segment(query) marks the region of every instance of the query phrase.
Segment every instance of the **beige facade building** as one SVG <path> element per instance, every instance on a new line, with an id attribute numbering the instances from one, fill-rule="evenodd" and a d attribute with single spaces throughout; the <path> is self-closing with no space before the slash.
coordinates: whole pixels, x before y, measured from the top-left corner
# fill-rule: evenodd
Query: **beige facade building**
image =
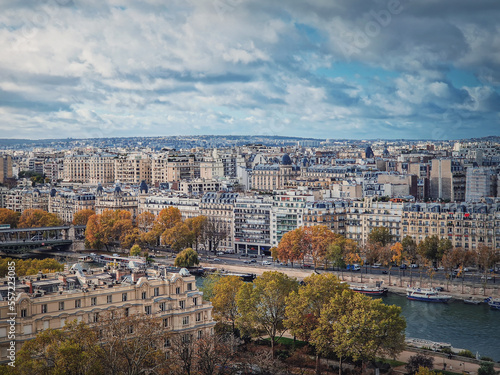
<path id="1" fill-rule="evenodd" d="M 65 182 L 74 182 L 85 183 L 89 182 L 89 161 L 90 157 L 86 155 L 73 155 L 65 158 L 63 162 L 63 174 Z"/>
<path id="2" fill-rule="evenodd" d="M 143 180 L 148 184 L 152 184 L 152 163 L 150 158 L 145 155 L 128 155 L 130 156 L 117 158 L 115 160 L 115 172 L 114 181 L 124 184 L 140 184 Z"/>
<path id="3" fill-rule="evenodd" d="M 0 155 L 0 183 L 2 183 L 8 178 L 12 178 L 13 176 L 12 163 L 12 157 L 9 155 Z"/>
<path id="4" fill-rule="evenodd" d="M 112 193 L 106 192 L 100 186 L 97 191 L 95 202 L 95 210 L 96 214 L 102 214 L 106 210 L 123 210 L 131 212 L 132 220 L 135 220 L 138 215 L 138 197 L 129 193 L 122 191 L 120 187 L 117 186 Z"/>
<path id="5" fill-rule="evenodd" d="M 434 199 L 448 200 L 449 201 L 460 202 L 465 200 L 466 182 L 466 175 L 463 167 L 459 162 L 449 159 L 432 159 L 432 167 L 430 175 L 430 197 Z"/>
<path id="6" fill-rule="evenodd" d="M 181 213 L 183 220 L 201 215 L 200 210 L 200 198 L 192 198 L 173 196 L 149 195 L 139 195 L 138 212 L 139 215 L 145 212 L 149 212 L 156 216 L 164 209 L 172 206 L 178 208 Z"/>
<path id="7" fill-rule="evenodd" d="M 54 188 L 51 192 L 49 197 L 48 212 L 55 214 L 67 224 L 72 222 L 76 212 L 87 209 L 95 210 L 95 195 L 90 193 L 74 194 L 76 193 L 57 192 Z"/>
<path id="8" fill-rule="evenodd" d="M 205 193 L 200 202 L 200 213 L 208 218 L 208 222 L 213 225 L 214 230 L 219 233 L 224 233 L 220 242 L 218 248 L 225 251 L 230 252 L 234 252 L 234 204 L 239 194 L 234 193 L 218 192 L 208 192 L 210 193 Z M 212 245 L 208 242 L 208 250 L 215 250 Z"/>
<path id="9" fill-rule="evenodd" d="M 300 168 L 295 165 L 269 164 L 259 164 L 253 169 L 252 178 L 252 190 L 267 191 L 272 191 L 284 189 L 290 181 L 300 176 Z"/>
<path id="10" fill-rule="evenodd" d="M 66 323 L 74 320 L 92 325 L 99 322 L 106 314 L 116 313 L 122 316 L 131 316 L 141 314 L 149 315 L 162 319 L 166 332 L 189 334 L 199 338 L 204 335 L 213 333 L 214 322 L 212 318 L 212 308 L 211 303 L 204 301 L 202 293 L 197 289 L 194 275 L 182 276 L 177 273 L 168 273 L 164 270 L 156 271 L 150 270 L 131 273 L 117 270 L 112 272 L 87 274 L 76 270 L 76 274 L 45 275 L 27 277 L 22 281 L 18 281 L 14 311 L 10 310 L 7 299 L 8 287 L 4 286 L 0 287 L 0 292 L 3 298 L 0 302 L 0 362 L 6 362 L 11 340 L 8 334 L 13 332 L 8 320 L 15 312 L 15 349 L 17 353 L 22 344 L 44 330 L 62 328 Z"/>
<path id="11" fill-rule="evenodd" d="M 319 201 L 314 202 L 308 202 L 305 204 L 303 220 L 303 225 L 307 227 L 318 225 L 323 225 L 327 227 L 335 233 L 345 235 L 345 230 L 346 214 L 349 203 L 347 202 Z"/>
<path id="12" fill-rule="evenodd" d="M 117 159 L 117 155 L 109 155 L 105 154 L 103 155 L 97 155 L 90 157 L 88 161 L 89 167 L 89 178 L 88 182 L 95 185 L 100 184 L 111 184 L 115 182 L 115 162 Z"/>

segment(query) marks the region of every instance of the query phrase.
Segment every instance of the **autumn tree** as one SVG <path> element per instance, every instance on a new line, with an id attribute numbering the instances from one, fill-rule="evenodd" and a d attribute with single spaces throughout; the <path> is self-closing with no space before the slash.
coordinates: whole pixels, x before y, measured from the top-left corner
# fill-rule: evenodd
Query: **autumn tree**
<path id="1" fill-rule="evenodd" d="M 0 208 L 0 224 L 6 224 L 10 225 L 11 228 L 16 228 L 18 224 L 21 214 L 18 212 L 13 211 L 9 209 L 4 208 Z"/>
<path id="2" fill-rule="evenodd" d="M 26 341 L 19 352 L 16 357 L 16 366 L 15 373 L 22 375 L 39 374 L 55 375 L 64 374 L 86 374 L 90 375 L 103 373 L 103 366 L 97 359 L 96 353 L 99 353 L 98 338 L 96 332 L 83 324 L 84 323 L 68 323 L 62 330 L 48 329 L 41 332 L 32 340 Z"/>
<path id="3" fill-rule="evenodd" d="M 156 219 L 153 223 L 151 229 L 147 232 L 141 237 L 142 241 L 151 245 L 157 245 L 161 237 L 165 232 L 165 231 L 174 227 L 177 223 L 182 222 L 182 216 L 180 211 L 177 207 L 170 206 L 166 208 L 161 210 Z"/>
<path id="4" fill-rule="evenodd" d="M 111 245 L 120 242 L 123 246 L 127 238 L 134 230 L 130 212 L 123 210 L 105 210 L 102 214 L 90 216 L 87 225 L 85 233 L 87 246 L 92 248 L 99 249 L 103 247 L 103 246 L 108 250 Z"/>
<path id="5" fill-rule="evenodd" d="M 443 256 L 447 251 L 451 250 L 452 246 L 451 241 L 447 239 L 439 239 L 439 237 L 435 235 L 426 237 L 418 244 L 417 249 L 418 254 L 429 261 L 434 265 L 441 260 Z"/>
<path id="6" fill-rule="evenodd" d="M 213 315 L 214 319 L 223 323 L 231 325 L 233 334 L 235 331 L 235 324 L 239 314 L 237 302 L 237 297 L 239 290 L 243 284 L 243 282 L 239 276 L 224 276 L 214 285 L 213 292 L 213 296 L 211 300 L 213 308 Z"/>
<path id="7" fill-rule="evenodd" d="M 130 250 L 130 255 L 133 256 L 138 256 L 140 255 L 142 250 L 141 250 L 140 246 L 136 244 L 137 245 L 132 246 Z"/>
<path id="8" fill-rule="evenodd" d="M 152 229 L 156 218 L 154 214 L 150 212 L 146 211 L 138 215 L 136 219 L 137 226 L 138 228 L 141 233 L 145 233 L 151 230 Z"/>
<path id="9" fill-rule="evenodd" d="M 298 287 L 298 283 L 296 279 L 290 277 L 283 273 L 272 271 L 267 271 L 255 279 L 253 283 L 244 283 L 239 290 L 237 298 L 238 309 L 241 315 L 238 321 L 238 326 L 247 332 L 259 334 L 264 333 L 270 337 L 271 343 L 271 352 L 274 356 L 274 348 L 276 340 L 280 338 L 287 329 L 284 325 L 286 304 L 286 298 L 292 291 L 296 291 Z"/>
<path id="10" fill-rule="evenodd" d="M 280 261 L 285 263 L 290 262 L 292 267 L 294 263 L 299 261 L 303 259 L 305 254 L 303 250 L 304 232 L 300 229 L 293 230 L 286 233 L 283 236 L 277 247 L 277 256 Z"/>
<path id="11" fill-rule="evenodd" d="M 171 228 L 166 229 L 161 236 L 162 242 L 170 246 L 173 250 L 177 252 L 186 247 L 191 246 L 193 241 L 192 237 L 192 233 L 189 228 L 186 224 L 180 221 L 178 222 Z"/>
<path id="12" fill-rule="evenodd" d="M 355 360 L 373 360 L 378 355 L 386 354 L 393 357 L 405 348 L 405 334 L 406 323 L 401 314 L 401 308 L 396 306 L 383 304 L 381 300 L 375 300 L 359 293 L 353 293 L 348 289 L 334 296 L 322 310 L 319 320 L 318 328 L 313 332 L 312 342 L 322 354 L 335 353 L 339 359 L 340 365 L 339 374 L 342 374 L 342 362 L 344 358 L 351 357 Z"/>
<path id="13" fill-rule="evenodd" d="M 481 243 L 476 250 L 476 262 L 477 264 L 483 272 L 483 290 L 486 294 L 486 287 L 489 269 L 493 267 L 500 258 L 496 251 L 491 247 L 487 246 Z"/>
<path id="14" fill-rule="evenodd" d="M 304 228 L 306 247 L 306 254 L 310 255 L 313 261 L 314 270 L 316 270 L 319 263 L 325 261 L 327 253 L 327 249 L 330 243 L 334 242 L 339 235 L 331 231 L 327 226 L 321 225 L 316 225 L 318 226 L 306 227 Z"/>
<path id="15" fill-rule="evenodd" d="M 415 263 L 417 259 L 417 246 L 415 240 L 411 237 L 409 236 L 405 236 L 401 242 L 402 248 L 403 246 L 403 251 L 406 255 L 407 259 L 412 263 Z"/>
<path id="16" fill-rule="evenodd" d="M 330 299 L 348 289 L 347 284 L 341 283 L 336 276 L 329 274 L 323 274 L 321 275 L 314 274 L 304 279 L 304 285 L 300 286 L 297 291 L 292 291 L 286 300 L 286 319 L 284 323 L 293 335 L 304 341 L 310 342 L 314 331 L 318 328 L 321 312 L 325 305 L 329 303 Z M 320 351 L 316 351 L 316 371 L 319 372 L 320 356 Z"/>
<path id="17" fill-rule="evenodd" d="M 177 267 L 192 267 L 199 264 L 199 260 L 198 253 L 194 250 L 191 248 L 187 248 L 183 250 L 175 257 L 174 264 Z"/>
<path id="18" fill-rule="evenodd" d="M 88 220 L 91 216 L 95 214 L 95 211 L 91 209 L 85 209 L 79 211 L 74 214 L 73 221 L 72 220 L 73 225 L 87 225 Z"/>
<path id="19" fill-rule="evenodd" d="M 191 240 L 194 245 L 196 251 L 198 251 L 199 244 L 203 242 L 208 221 L 206 216 L 201 215 L 196 217 L 186 219 L 185 223 L 189 229 L 190 233 Z"/>
<path id="20" fill-rule="evenodd" d="M 368 242 L 374 244 L 380 244 L 382 247 L 387 245 L 391 243 L 393 238 L 393 234 L 392 236 L 389 228 L 383 227 L 377 227 L 372 229 L 368 236 Z"/>
<path id="21" fill-rule="evenodd" d="M 417 353 L 409 358 L 408 362 L 405 366 L 405 368 L 408 374 L 414 374 L 418 372 L 420 368 L 426 368 L 430 370 L 432 370 L 434 366 L 433 364 L 434 360 L 434 358 L 427 356 L 423 354 Z"/>
<path id="22" fill-rule="evenodd" d="M 21 215 L 19 219 L 18 226 L 20 228 L 27 228 L 48 227 L 61 226 L 63 223 L 61 219 L 54 214 L 38 209 L 26 209 Z"/>
<path id="23" fill-rule="evenodd" d="M 203 237 L 208 243 L 208 249 L 212 252 L 216 252 L 221 242 L 227 237 L 229 233 L 221 223 L 216 223 L 208 221 L 204 227 Z"/>

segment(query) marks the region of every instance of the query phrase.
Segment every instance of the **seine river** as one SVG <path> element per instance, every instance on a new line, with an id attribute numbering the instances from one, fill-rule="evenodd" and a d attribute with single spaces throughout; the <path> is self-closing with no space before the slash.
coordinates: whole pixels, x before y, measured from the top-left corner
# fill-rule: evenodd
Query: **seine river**
<path id="1" fill-rule="evenodd" d="M 482 356 L 486 356 L 500 362 L 500 311 L 491 309 L 486 304 L 476 305 L 468 305 L 461 302 L 454 302 L 446 304 L 411 301 L 404 296 L 390 294 L 383 298 L 384 303 L 400 306 L 407 322 L 406 337 L 425 339 L 437 342 L 443 342 L 451 344 L 453 348 L 467 349 Z"/>

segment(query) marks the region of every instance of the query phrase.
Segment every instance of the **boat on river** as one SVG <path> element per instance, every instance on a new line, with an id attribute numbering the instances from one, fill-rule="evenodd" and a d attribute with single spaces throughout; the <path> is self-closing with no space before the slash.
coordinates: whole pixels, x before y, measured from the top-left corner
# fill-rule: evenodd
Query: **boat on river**
<path id="1" fill-rule="evenodd" d="M 488 297 L 485 301 L 490 307 L 492 309 L 496 310 L 500 310 L 500 298 L 496 298 Z"/>
<path id="2" fill-rule="evenodd" d="M 375 296 L 379 296 L 386 295 L 388 290 L 387 288 L 384 288 L 379 285 L 373 286 L 363 285 L 359 285 L 361 286 L 350 286 L 350 289 L 356 292 L 368 295 Z"/>
<path id="3" fill-rule="evenodd" d="M 443 295 L 433 288 L 413 288 L 409 287 L 407 290 L 407 298 L 410 300 L 429 302 L 446 303 L 453 298 L 448 295 Z"/>
<path id="4" fill-rule="evenodd" d="M 482 303 L 483 301 L 478 299 L 472 298 L 474 297 L 470 297 L 462 301 L 466 304 L 478 305 Z"/>

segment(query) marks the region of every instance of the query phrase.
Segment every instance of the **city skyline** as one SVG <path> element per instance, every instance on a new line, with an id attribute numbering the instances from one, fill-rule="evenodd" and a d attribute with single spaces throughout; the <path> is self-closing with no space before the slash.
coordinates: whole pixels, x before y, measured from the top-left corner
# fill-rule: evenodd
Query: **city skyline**
<path id="1" fill-rule="evenodd" d="M 416 2 L 409 0 L 331 2 L 318 0 L 290 1 L 284 4 L 241 0 L 174 1 L 167 4 L 126 0 L 121 2 L 97 1 L 48 0 L 36 5 L 21 3 L 0 5 L 0 42 L 3 52 L 0 58 L 0 138 L 86 138 L 187 135 L 257 135 L 344 139 L 419 139 L 442 140 L 500 135 L 499 57 L 495 53 L 500 47 L 499 26 L 500 6 L 494 0 L 482 0 L 473 4 L 466 0 Z"/>

